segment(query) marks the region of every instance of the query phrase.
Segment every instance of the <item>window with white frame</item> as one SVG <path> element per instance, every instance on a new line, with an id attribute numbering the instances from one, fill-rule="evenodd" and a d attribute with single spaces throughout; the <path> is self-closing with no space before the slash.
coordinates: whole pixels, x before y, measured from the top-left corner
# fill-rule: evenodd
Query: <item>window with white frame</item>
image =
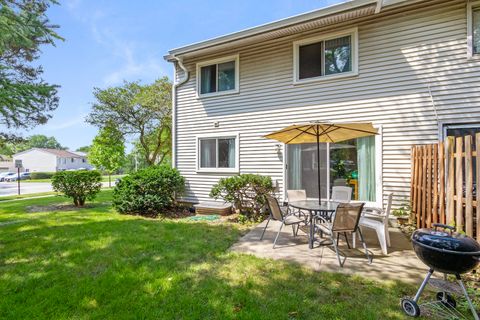
<path id="1" fill-rule="evenodd" d="M 469 2 L 467 6 L 467 30 L 468 54 L 469 58 L 480 58 L 480 1 L 475 1 L 473 2 Z"/>
<path id="2" fill-rule="evenodd" d="M 231 136 L 221 136 L 217 137 L 209 136 L 202 136 L 197 138 L 197 170 L 202 171 L 238 172 L 238 135 L 233 135 Z"/>
<path id="3" fill-rule="evenodd" d="M 239 92 L 239 57 L 237 55 L 203 62 L 197 64 L 197 80 L 198 86 L 197 88 L 199 96 L 205 96 Z"/>
<path id="4" fill-rule="evenodd" d="M 356 75 L 358 72 L 357 28 L 338 33 L 306 39 L 294 42 L 294 83 L 302 82 L 310 80 L 317 80 Z"/>

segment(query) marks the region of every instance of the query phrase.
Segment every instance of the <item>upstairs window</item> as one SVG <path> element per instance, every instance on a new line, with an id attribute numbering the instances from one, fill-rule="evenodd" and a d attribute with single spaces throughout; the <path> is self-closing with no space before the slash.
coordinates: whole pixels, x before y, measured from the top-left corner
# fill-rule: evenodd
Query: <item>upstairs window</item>
<path id="1" fill-rule="evenodd" d="M 199 96 L 204 96 L 234 93 L 238 92 L 239 80 L 238 55 L 204 62 L 197 64 L 197 79 Z"/>
<path id="2" fill-rule="evenodd" d="M 480 58 L 480 1 L 475 1 L 477 2 L 472 2 L 468 3 L 467 12 L 467 34 L 468 56 L 470 58 Z"/>
<path id="3" fill-rule="evenodd" d="M 357 63 L 358 59 L 357 42 L 357 30 L 354 29 L 343 32 L 325 36 L 326 37 L 317 37 L 294 42 L 294 82 L 298 83 L 310 80 L 320 80 L 343 76 L 350 76 L 358 74 Z"/>
<path id="4" fill-rule="evenodd" d="M 473 32 L 473 53 L 475 54 L 479 54 L 480 52 L 480 5 L 479 7 L 473 8 L 472 12 Z"/>
<path id="5" fill-rule="evenodd" d="M 198 147 L 197 152 L 197 171 L 204 172 L 238 172 L 238 135 L 233 136 L 228 136 L 214 137 L 212 136 L 198 137 L 197 143 Z"/>

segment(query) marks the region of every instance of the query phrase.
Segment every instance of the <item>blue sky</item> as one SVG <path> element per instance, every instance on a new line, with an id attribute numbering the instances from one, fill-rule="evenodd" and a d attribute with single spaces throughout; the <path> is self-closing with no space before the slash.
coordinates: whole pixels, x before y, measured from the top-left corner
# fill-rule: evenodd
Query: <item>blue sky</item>
<path id="1" fill-rule="evenodd" d="M 51 22 L 60 25 L 59 34 L 66 39 L 55 47 L 44 48 L 39 62 L 44 68 L 44 78 L 48 81 L 59 85 L 60 104 L 53 117 L 47 124 L 21 133 L 25 136 L 33 134 L 43 134 L 56 137 L 61 144 L 73 149 L 90 144 L 98 129 L 83 122 L 93 101 L 92 91 L 94 87 L 102 88 L 121 84 L 124 79 L 130 81 L 137 80 L 147 83 L 165 75 L 172 77 L 172 66 L 163 60 L 163 56 L 170 49 L 240 30 L 341 2 L 341 0 L 269 0 L 213 1 L 190 0 L 162 1 L 146 0 L 142 1 L 120 0 L 114 1 L 70 0 L 52 8 L 49 13 Z"/>

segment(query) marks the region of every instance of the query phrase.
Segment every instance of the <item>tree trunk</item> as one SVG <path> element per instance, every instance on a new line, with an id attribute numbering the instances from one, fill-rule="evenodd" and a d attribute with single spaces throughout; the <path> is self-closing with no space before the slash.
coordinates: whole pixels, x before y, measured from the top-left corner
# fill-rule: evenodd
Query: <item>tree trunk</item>
<path id="1" fill-rule="evenodd" d="M 108 172 L 109 178 L 109 188 L 111 188 L 111 174 L 112 173 Z"/>

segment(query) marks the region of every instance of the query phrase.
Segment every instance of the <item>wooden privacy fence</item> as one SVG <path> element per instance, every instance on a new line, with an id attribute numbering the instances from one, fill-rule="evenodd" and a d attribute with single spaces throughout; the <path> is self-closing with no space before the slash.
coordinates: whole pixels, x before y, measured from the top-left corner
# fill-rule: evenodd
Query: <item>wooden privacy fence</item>
<path id="1" fill-rule="evenodd" d="M 411 208 L 418 228 L 431 227 L 433 223 L 440 223 L 454 225 L 458 231 L 480 240 L 480 209 L 478 203 L 480 196 L 476 189 L 477 182 L 480 182 L 480 159 L 477 160 L 477 149 L 480 157 L 480 132 L 474 137 L 470 136 L 458 137 L 447 137 L 446 141 L 433 144 L 413 146 L 411 151 L 412 167 L 411 192 Z"/>

